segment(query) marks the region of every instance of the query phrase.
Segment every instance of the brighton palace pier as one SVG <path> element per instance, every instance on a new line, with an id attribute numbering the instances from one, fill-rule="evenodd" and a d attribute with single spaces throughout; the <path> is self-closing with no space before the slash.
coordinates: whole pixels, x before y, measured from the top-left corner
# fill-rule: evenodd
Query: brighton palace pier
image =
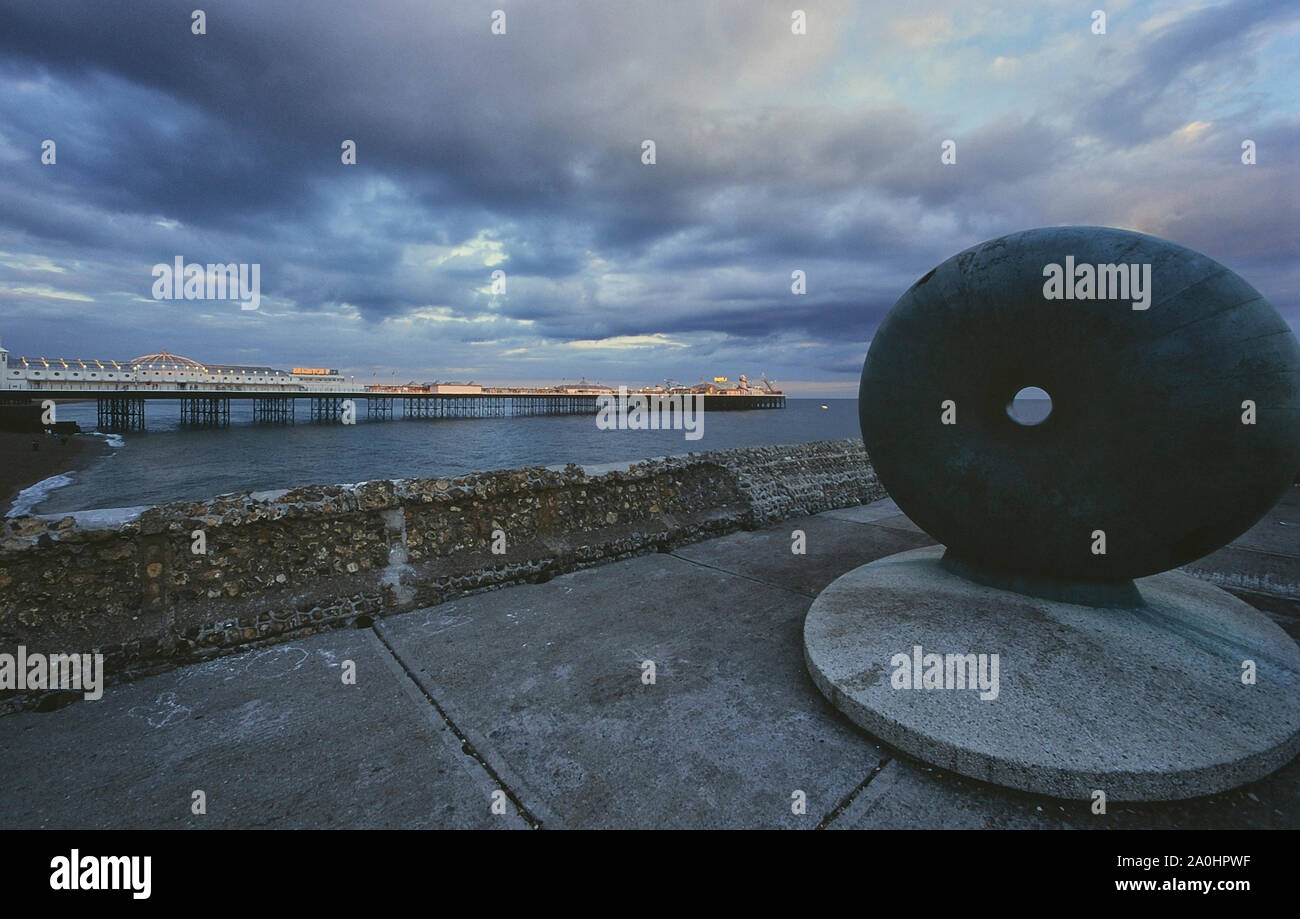
<path id="1" fill-rule="evenodd" d="M 308 400 L 308 418 L 315 423 L 340 423 L 357 416 L 358 399 L 366 401 L 365 418 L 392 419 L 400 402 L 403 418 L 481 418 L 598 413 L 598 398 L 617 392 L 613 387 L 582 382 L 538 389 L 493 387 L 456 383 L 361 385 L 329 368 L 295 367 L 288 371 L 269 367 L 209 364 L 163 351 L 125 361 L 12 357 L 0 346 L 0 400 L 11 403 L 56 400 L 97 402 L 97 428 L 105 432 L 145 431 L 146 403 L 161 400 L 178 401 L 182 425 L 217 427 L 229 425 L 231 399 L 251 400 L 253 423 L 293 424 L 300 399 Z M 761 387 L 751 387 L 742 374 L 739 385 L 731 387 L 723 380 L 679 390 L 703 395 L 705 410 L 785 408 L 785 395 L 765 380 Z M 655 387 L 634 392 L 654 395 L 678 391 Z"/>

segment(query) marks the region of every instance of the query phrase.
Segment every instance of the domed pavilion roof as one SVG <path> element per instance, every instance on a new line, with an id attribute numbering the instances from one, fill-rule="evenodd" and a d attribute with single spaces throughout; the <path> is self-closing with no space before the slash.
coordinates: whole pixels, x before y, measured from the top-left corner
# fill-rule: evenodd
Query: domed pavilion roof
<path id="1" fill-rule="evenodd" d="M 205 371 L 205 366 L 194 360 L 189 358 L 168 353 L 164 350 L 158 353 L 143 355 L 130 360 L 129 364 L 133 370 L 193 371 Z"/>

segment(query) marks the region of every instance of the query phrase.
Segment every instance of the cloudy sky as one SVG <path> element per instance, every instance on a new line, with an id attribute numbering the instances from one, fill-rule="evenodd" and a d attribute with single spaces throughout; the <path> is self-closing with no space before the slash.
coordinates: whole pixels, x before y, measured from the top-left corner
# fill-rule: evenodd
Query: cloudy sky
<path id="1" fill-rule="evenodd" d="M 0 0 L 0 334 L 13 354 L 124 359 L 162 348 L 209 362 L 333 366 L 360 377 L 526 382 L 586 379 L 637 383 L 766 372 L 794 395 L 853 395 L 869 341 L 886 310 L 919 275 L 965 247 L 1019 228 L 1098 223 L 1154 233 L 1202 251 L 1241 273 L 1299 327 L 1300 5 L 1279 2 L 944 2 L 870 3 L 732 0 L 447 0 L 186 0 Z M 229 301 L 153 300 L 153 264 L 186 261 L 261 265 L 262 306 L 254 312 Z M 1258 164 L 1241 164 L 1242 140 L 1256 141 Z M 191 34 L 193 8 L 205 10 L 207 35 Z M 357 165 L 342 164 L 341 142 L 356 141 Z M 807 34 L 792 34 L 793 9 L 806 10 Z M 807 272 L 807 294 L 791 293 L 793 270 Z M 957 164 L 941 164 L 941 144 L 956 141 Z M 1106 34 L 1093 34 L 1092 9 L 1106 10 Z M 505 35 L 491 34 L 493 10 L 505 10 Z M 41 164 L 44 140 L 56 141 L 56 164 Z M 492 271 L 505 271 L 506 293 L 492 293 Z M 645 139 L 656 142 L 656 164 L 642 164 Z"/>

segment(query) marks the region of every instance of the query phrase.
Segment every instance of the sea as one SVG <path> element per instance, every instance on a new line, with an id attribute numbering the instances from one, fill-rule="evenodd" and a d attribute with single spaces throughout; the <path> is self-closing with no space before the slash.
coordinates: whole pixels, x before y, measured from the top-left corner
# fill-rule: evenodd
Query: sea
<path id="1" fill-rule="evenodd" d="M 103 434 L 111 450 L 85 468 L 55 475 L 18 494 L 6 515 L 59 513 L 205 499 L 219 494 L 401 478 L 441 477 L 526 466 L 601 465 L 713 450 L 837 439 L 860 436 L 856 399 L 787 399 L 785 409 L 705 412 L 702 438 L 686 441 L 683 431 L 600 430 L 593 414 L 508 418 L 366 421 L 363 408 L 355 425 L 252 425 L 251 406 L 232 399 L 230 426 L 216 429 L 181 428 L 178 402 L 150 402 L 146 409 L 147 433 Z M 59 420 L 78 421 L 83 431 L 95 431 L 96 407 L 94 403 L 60 404 Z"/>

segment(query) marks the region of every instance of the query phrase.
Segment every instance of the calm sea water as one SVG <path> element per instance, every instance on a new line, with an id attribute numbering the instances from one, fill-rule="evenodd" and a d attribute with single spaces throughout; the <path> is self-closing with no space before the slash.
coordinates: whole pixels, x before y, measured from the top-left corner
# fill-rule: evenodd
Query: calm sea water
<path id="1" fill-rule="evenodd" d="M 449 475 L 533 465 L 598 464 L 737 447 L 805 442 L 859 436 L 856 399 L 821 400 L 788 399 L 786 409 L 706 412 L 702 439 L 687 442 L 682 431 L 601 431 L 592 416 L 533 417 L 512 419 L 364 421 L 364 406 L 356 425 L 251 426 L 251 406 L 232 403 L 230 428 L 211 430 L 178 429 L 179 406 L 173 402 L 148 405 L 148 433 L 123 435 L 112 455 L 28 492 L 21 502 L 28 513 L 47 513 L 203 499 L 222 493 L 283 488 L 301 485 Z M 76 420 L 87 432 L 95 428 L 95 404 L 60 405 L 59 420 Z"/>

